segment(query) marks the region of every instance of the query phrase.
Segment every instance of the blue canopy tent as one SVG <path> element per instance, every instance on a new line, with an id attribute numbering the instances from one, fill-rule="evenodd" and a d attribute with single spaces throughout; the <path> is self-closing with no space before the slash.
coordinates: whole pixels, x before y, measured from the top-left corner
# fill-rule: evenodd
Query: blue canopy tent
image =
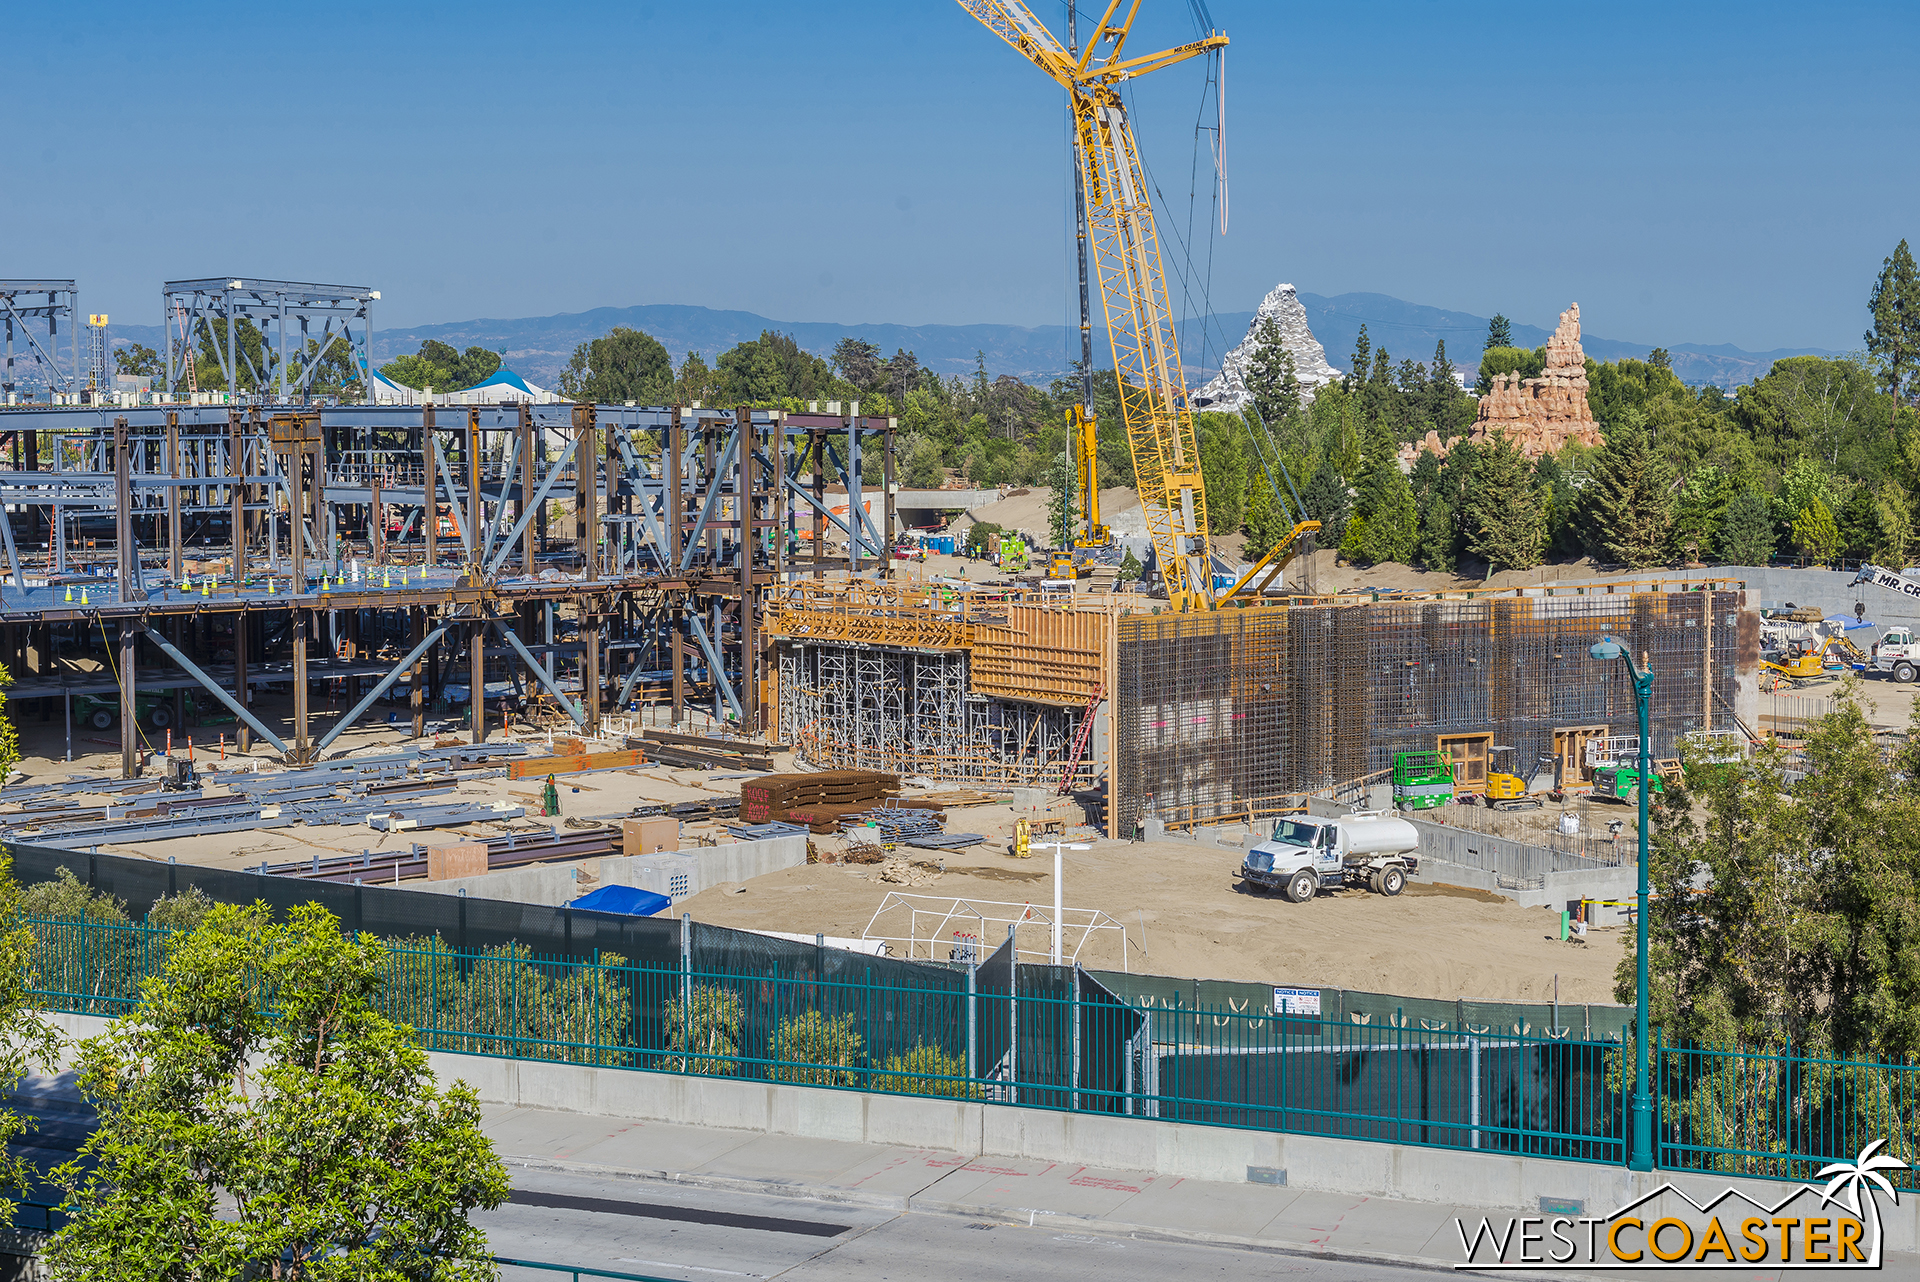
<path id="1" fill-rule="evenodd" d="M 669 897 L 634 887 L 610 884 L 571 901 L 568 906 L 572 908 L 639 916 L 652 916 L 672 905 Z"/>

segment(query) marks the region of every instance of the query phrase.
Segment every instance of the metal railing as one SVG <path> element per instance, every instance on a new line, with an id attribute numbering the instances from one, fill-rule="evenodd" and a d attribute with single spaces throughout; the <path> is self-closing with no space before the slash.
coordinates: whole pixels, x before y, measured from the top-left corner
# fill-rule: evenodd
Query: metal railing
<path id="1" fill-rule="evenodd" d="M 459 952 L 432 941 L 390 945 L 378 1007 L 432 1050 L 909 1095 L 917 1094 L 1201 1124 L 1621 1164 L 1632 1046 L 1615 1037 L 1582 1040 L 1582 1027 L 1485 1026 L 1394 1009 L 1334 1020 L 1240 1000 L 1190 1004 L 1177 989 L 1151 1005 L 1124 1000 L 1078 967 L 1009 964 L 1005 948 L 978 966 L 918 966 L 817 948 L 815 961 L 729 954 L 696 967 L 688 944 L 678 965 L 635 965 L 608 953 L 597 962 L 537 957 L 520 944 Z M 1667 1168 L 1803 1179 L 1824 1162 L 1854 1156 L 1873 1138 L 1906 1161 L 1920 1155 L 1920 1067 L 1661 1046 L 1655 1058 L 1659 1162 Z M 141 981 L 160 972 L 169 944 L 159 928 L 64 921 L 30 923 L 39 938 L 35 991 L 54 1009 L 112 1016 L 136 1005 Z"/>

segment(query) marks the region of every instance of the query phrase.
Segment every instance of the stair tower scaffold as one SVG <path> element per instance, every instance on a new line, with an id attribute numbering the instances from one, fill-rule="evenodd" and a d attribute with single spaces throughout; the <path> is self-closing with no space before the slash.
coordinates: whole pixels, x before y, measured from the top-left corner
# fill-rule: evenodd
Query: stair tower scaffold
<path id="1" fill-rule="evenodd" d="M 110 371 L 110 342 L 108 334 L 109 315 L 105 314 L 88 314 L 89 364 L 87 388 L 95 405 L 110 396 L 113 389 L 113 377 Z"/>
<path id="2" fill-rule="evenodd" d="M 1140 5 L 1134 0 L 1120 18 L 1121 0 L 1110 0 L 1094 32 L 1077 55 L 1059 41 L 1020 0 L 958 0 L 963 7 L 1068 91 L 1074 121 L 1083 203 L 1114 360 L 1121 406 L 1146 522 L 1173 609 L 1184 611 L 1213 605 L 1212 572 L 1200 461 L 1148 188 L 1119 88 L 1130 78 L 1225 47 L 1228 37 L 1216 32 L 1187 44 L 1142 57 L 1124 57 L 1125 46 Z"/>

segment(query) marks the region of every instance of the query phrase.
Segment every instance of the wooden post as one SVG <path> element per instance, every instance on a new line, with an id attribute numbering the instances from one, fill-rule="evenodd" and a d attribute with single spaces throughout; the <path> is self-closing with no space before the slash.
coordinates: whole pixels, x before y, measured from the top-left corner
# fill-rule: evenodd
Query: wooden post
<path id="1" fill-rule="evenodd" d="M 682 463 L 684 448 L 684 432 L 680 407 L 671 408 L 668 427 L 666 456 L 662 462 L 661 474 L 666 491 L 667 516 L 665 529 L 667 544 L 661 551 L 663 560 L 662 573 L 669 577 L 678 576 L 685 541 Z"/>
<path id="2" fill-rule="evenodd" d="M 250 626 L 250 614 L 241 610 L 233 615 L 233 647 L 235 666 L 235 695 L 238 702 L 244 707 L 250 708 L 248 677 L 248 634 Z M 252 731 L 245 723 L 236 718 L 236 741 L 238 751 L 243 754 L 250 750 L 252 742 Z"/>
<path id="3" fill-rule="evenodd" d="M 118 639 L 122 768 L 124 780 L 138 776 L 137 749 L 138 727 L 136 689 L 137 632 L 131 619 L 123 618 L 120 623 Z"/>
<path id="4" fill-rule="evenodd" d="M 484 621 L 476 620 L 470 627 L 470 715 L 471 743 L 482 744 L 486 739 L 485 688 L 485 657 L 484 653 L 486 629 Z"/>
<path id="5" fill-rule="evenodd" d="M 743 733 L 753 733 L 759 729 L 759 682 L 761 669 L 753 576 L 757 540 L 756 515 L 755 438 L 751 408 L 742 406 L 736 412 L 740 438 L 735 499 L 738 533 L 740 636 L 742 688 L 739 692 Z"/>
<path id="6" fill-rule="evenodd" d="M 600 729 L 601 713 L 601 673 L 597 621 L 591 598 L 583 598 L 580 607 L 580 635 L 586 646 L 583 670 L 583 697 L 586 716 L 585 730 L 590 735 L 597 735 Z"/>
<path id="7" fill-rule="evenodd" d="M 369 539 L 372 562 L 376 566 L 385 564 L 385 523 L 381 481 L 379 469 L 369 463 L 370 504 L 369 508 L 370 518 Z"/>
<path id="8" fill-rule="evenodd" d="M 826 577 L 827 514 L 821 510 L 827 503 L 827 434 L 818 428 L 807 428 L 807 449 L 813 454 L 813 577 L 820 580 Z M 852 516 L 852 509 L 848 508 L 848 515 Z"/>
<path id="9" fill-rule="evenodd" d="M 882 551 L 885 567 L 882 579 L 891 580 L 895 573 L 895 561 L 892 548 L 896 536 L 895 525 L 896 514 L 895 427 L 896 420 L 890 417 L 886 421 L 883 439 L 883 475 L 884 501 L 881 533 Z"/>
<path id="10" fill-rule="evenodd" d="M 229 492 L 231 500 L 231 533 L 233 550 L 231 572 L 237 595 L 247 573 L 246 548 L 246 515 L 245 506 L 247 497 L 245 452 L 246 440 L 239 417 L 232 414 L 229 421 Z M 299 542 L 296 528 L 296 549 Z M 298 466 L 297 456 L 293 463 Z"/>
<path id="11" fill-rule="evenodd" d="M 674 611 L 671 622 L 671 667 L 672 671 L 670 723 L 676 725 L 681 721 L 685 679 L 683 633 L 684 626 L 684 598 L 681 598 L 681 606 Z"/>
<path id="12" fill-rule="evenodd" d="M 530 402 L 522 402 L 519 407 L 519 430 L 523 463 L 519 480 L 519 498 L 516 510 L 517 519 L 524 521 L 536 487 L 536 435 L 533 425 Z M 533 522 L 525 522 L 522 533 L 522 573 L 530 576 L 536 573 Z"/>
<path id="13" fill-rule="evenodd" d="M 422 661 L 415 664 L 410 676 L 409 686 L 410 690 L 409 699 L 411 714 L 411 737 L 417 739 L 423 737 L 425 732 L 425 676 L 430 660 L 424 655 Z M 410 623 L 410 650 L 416 647 L 424 640 L 427 633 L 425 608 L 409 607 L 408 612 Z"/>
<path id="14" fill-rule="evenodd" d="M 422 407 L 422 457 L 424 461 L 424 507 L 422 518 L 425 541 L 425 563 L 429 569 L 437 564 L 437 464 L 433 438 L 434 424 L 434 408 L 430 403 Z"/>
<path id="15" fill-rule="evenodd" d="M 599 577 L 597 550 L 599 470 L 596 446 L 595 407 L 590 404 L 578 404 L 573 407 L 573 419 L 576 433 L 575 450 L 576 492 L 576 529 L 579 540 L 584 581 L 591 582 Z"/>
<path id="16" fill-rule="evenodd" d="M 166 416 L 166 445 L 169 476 L 176 483 L 168 487 L 167 506 L 170 539 L 169 584 L 178 584 L 184 574 L 182 565 L 184 536 L 181 520 L 179 480 L 181 475 L 181 462 L 178 413 L 170 410 Z"/>
<path id="17" fill-rule="evenodd" d="M 308 701 L 307 653 L 310 612 L 296 607 L 293 612 L 293 626 L 292 631 L 295 736 L 295 757 L 298 762 L 304 764 L 309 760 L 308 749 L 309 718 Z"/>
<path id="18" fill-rule="evenodd" d="M 483 545 L 482 530 L 484 511 L 481 483 L 481 439 L 478 407 L 469 409 L 468 431 L 466 438 L 468 501 L 467 531 L 469 540 L 467 578 L 476 585 L 481 580 L 481 561 Z"/>

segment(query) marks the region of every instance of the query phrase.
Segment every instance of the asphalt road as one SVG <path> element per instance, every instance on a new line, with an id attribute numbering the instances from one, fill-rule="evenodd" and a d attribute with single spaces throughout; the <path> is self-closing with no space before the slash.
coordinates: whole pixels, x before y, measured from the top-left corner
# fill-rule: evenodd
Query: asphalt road
<path id="1" fill-rule="evenodd" d="M 1367 1282 L 1371 1279 L 1431 1277 L 1430 1270 L 1337 1262 L 1286 1254 L 1049 1229 L 1042 1215 L 1034 1226 L 937 1214 L 904 1213 L 857 1204 L 721 1190 L 670 1182 L 509 1167 L 513 1194 L 508 1204 L 476 1216 L 496 1256 L 687 1282 L 775 1279 L 796 1282 L 1099 1282 L 1109 1279 L 1303 1278 L 1321 1282 Z M 67 1078 L 29 1080 L 9 1102 L 35 1113 L 40 1125 L 19 1148 L 45 1170 L 69 1158 L 91 1130 L 91 1112 Z M 504 1282 L 551 1282 L 567 1273 L 503 1267 Z"/>
<path id="2" fill-rule="evenodd" d="M 477 1217 L 498 1256 L 695 1282 L 772 1279 L 793 1282 L 1096 1282 L 1106 1279 L 1308 1278 L 1318 1282 L 1365 1282 L 1370 1279 L 1432 1277 L 1432 1270 L 1324 1260 L 1287 1254 L 1049 1229 L 1042 1215 L 1037 1227 L 938 1214 L 901 1213 L 852 1204 L 718 1190 L 659 1181 L 588 1176 L 556 1171 L 512 1169 L 513 1202 Z M 508 1267 L 501 1273 L 506 1282 L 552 1281 L 552 1273 Z"/>

